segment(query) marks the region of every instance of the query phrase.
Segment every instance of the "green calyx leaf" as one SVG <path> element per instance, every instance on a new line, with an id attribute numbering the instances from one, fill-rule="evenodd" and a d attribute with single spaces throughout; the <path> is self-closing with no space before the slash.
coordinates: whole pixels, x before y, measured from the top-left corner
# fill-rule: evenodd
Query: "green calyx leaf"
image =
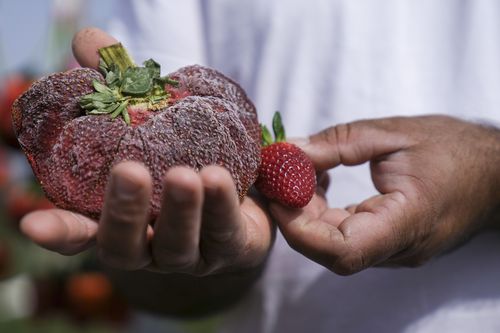
<path id="1" fill-rule="evenodd" d="M 121 92 L 124 94 L 134 96 L 141 96 L 151 91 L 153 84 L 152 78 L 148 69 L 143 67 L 135 67 L 131 68 L 128 68 L 123 75 L 123 78 L 121 88 Z"/>
<path id="2" fill-rule="evenodd" d="M 273 142 L 274 141 L 272 135 L 269 130 L 266 126 L 261 124 L 262 140 L 262 145 L 265 146 L 271 145 Z"/>
<path id="3" fill-rule="evenodd" d="M 105 75 L 105 78 L 107 86 L 112 89 L 115 88 L 119 88 L 121 85 L 123 79 L 122 77 L 122 73 L 117 66 L 112 66 L 109 70 Z"/>
<path id="4" fill-rule="evenodd" d="M 263 146 L 271 145 L 273 143 L 286 141 L 285 130 L 282 121 L 280 113 L 278 111 L 273 115 L 272 126 L 274 134 L 274 139 L 268 128 L 264 125 L 261 124 L 262 142 Z"/>
<path id="5" fill-rule="evenodd" d="M 281 142 L 286 141 L 286 138 L 284 126 L 283 126 L 281 117 L 280 112 L 276 111 L 273 117 L 272 124 L 273 130 L 275 137 L 275 141 L 277 142 Z"/>
<path id="6" fill-rule="evenodd" d="M 145 67 L 149 72 L 151 77 L 154 78 L 159 78 L 161 73 L 161 68 L 159 64 L 155 61 L 152 59 L 147 59 L 143 64 Z"/>
<path id="7" fill-rule="evenodd" d="M 112 90 L 105 85 L 96 80 L 93 81 L 93 86 L 96 91 L 100 93 L 107 94 L 112 92 Z"/>
<path id="8" fill-rule="evenodd" d="M 130 125 L 130 117 L 127 110 L 129 105 L 142 105 L 149 110 L 155 110 L 163 108 L 168 104 L 169 95 L 165 90 L 165 85 L 177 86 L 178 82 L 167 77 L 161 77 L 161 68 L 159 64 L 152 59 L 147 60 L 143 63 L 143 67 L 136 66 L 124 47 L 120 43 L 99 49 L 100 58 L 99 69 L 105 77 L 105 83 L 93 80 L 93 87 L 95 92 L 84 96 L 80 99 L 79 104 L 88 114 L 95 115 L 101 115 L 105 114 L 110 115 L 113 119 L 121 116 L 126 123 Z"/>

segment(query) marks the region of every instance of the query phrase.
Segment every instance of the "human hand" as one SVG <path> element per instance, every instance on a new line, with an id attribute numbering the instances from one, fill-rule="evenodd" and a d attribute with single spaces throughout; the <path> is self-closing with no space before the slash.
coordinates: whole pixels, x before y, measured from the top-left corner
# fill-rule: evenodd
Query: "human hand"
<path id="1" fill-rule="evenodd" d="M 342 164 L 350 166 L 370 162 L 372 181 L 380 194 L 344 209 L 328 207 L 324 194 L 324 190 L 320 188 L 309 205 L 300 210 L 288 209 L 277 204 L 271 204 L 270 209 L 288 243 L 299 252 L 337 273 L 345 275 L 354 273 L 374 265 L 407 266 L 420 265 L 436 255 L 459 244 L 492 221 L 500 206 L 500 176 L 498 169 L 500 158 L 500 133 L 496 130 L 444 116 L 429 116 L 408 118 L 392 118 L 360 121 L 330 128 L 310 137 L 309 142 L 302 147 L 310 157 L 318 170 L 325 170 Z"/>
<path id="2" fill-rule="evenodd" d="M 152 187 L 150 174 L 142 164 L 135 162 L 122 162 L 112 169 L 108 185 L 100 223 L 78 214 L 58 209 L 32 212 L 21 221 L 21 230 L 36 243 L 51 250 L 70 255 L 80 252 L 95 245 L 102 261 L 109 266 L 129 270 L 145 269 L 157 272 L 175 272 L 202 276 L 214 273 L 238 271 L 256 267 L 263 263 L 271 247 L 273 228 L 269 218 L 256 200 L 247 196 L 240 204 L 232 178 L 227 170 L 216 166 L 206 167 L 198 173 L 186 167 L 176 167 L 169 170 L 164 178 L 162 204 L 159 216 L 153 227 L 148 224 L 148 211 Z M 82 66 L 97 68 L 98 63 L 97 49 L 117 42 L 114 38 L 97 29 L 85 29 L 76 35 L 73 42 L 73 49 L 75 56 Z"/>

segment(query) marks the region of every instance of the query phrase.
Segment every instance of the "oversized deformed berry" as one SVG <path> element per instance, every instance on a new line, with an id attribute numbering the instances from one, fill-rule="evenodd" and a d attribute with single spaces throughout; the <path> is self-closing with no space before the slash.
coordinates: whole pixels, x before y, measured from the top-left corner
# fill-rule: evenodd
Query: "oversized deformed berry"
<path id="1" fill-rule="evenodd" d="M 219 165 L 228 169 L 234 180 L 238 194 L 242 199 L 255 180 L 260 162 L 260 129 L 255 108 L 244 91 L 239 85 L 216 70 L 196 65 L 182 68 L 166 76 L 160 76 L 160 66 L 153 60 L 147 60 L 141 68 L 135 65 L 121 44 L 117 44 L 98 50 L 101 58 L 99 71 L 87 68 L 80 68 L 48 76 L 37 81 L 13 105 L 13 123 L 18 140 L 47 196 L 56 206 L 81 213 L 94 218 L 99 218 L 102 207 L 105 188 L 111 168 L 121 161 L 132 160 L 142 162 L 150 171 L 153 181 L 153 190 L 151 202 L 151 219 L 155 218 L 159 213 L 162 179 L 168 169 L 174 166 L 183 165 L 198 170 L 208 165 Z"/>

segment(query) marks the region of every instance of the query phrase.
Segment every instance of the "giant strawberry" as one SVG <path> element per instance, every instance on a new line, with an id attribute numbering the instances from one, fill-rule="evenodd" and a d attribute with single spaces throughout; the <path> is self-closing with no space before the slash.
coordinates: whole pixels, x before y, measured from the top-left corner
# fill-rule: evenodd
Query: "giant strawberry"
<path id="1" fill-rule="evenodd" d="M 270 199 L 277 201 L 287 206 L 295 208 L 301 208 L 308 204 L 314 194 L 316 186 L 316 177 L 314 168 L 312 162 L 309 158 L 300 148 L 293 144 L 285 141 L 285 132 L 281 120 L 280 114 L 276 113 L 273 118 L 273 129 L 275 136 L 274 141 L 268 129 L 264 126 L 262 128 L 262 136 L 263 146 L 261 152 L 261 163 L 258 174 L 258 178 L 255 184 L 257 189 L 265 196 Z"/>
<path id="2" fill-rule="evenodd" d="M 198 170 L 204 166 L 214 164 L 226 167 L 233 177 L 239 196 L 243 197 L 255 180 L 260 160 L 260 130 L 254 105 L 239 85 L 215 70 L 195 65 L 183 68 L 165 77 L 160 77 L 160 66 L 151 59 L 145 62 L 143 67 L 136 67 L 120 43 L 99 50 L 101 58 L 100 71 L 86 68 L 81 68 L 51 75 L 34 83 L 29 90 L 16 101 L 13 107 L 13 121 L 18 140 L 26 155 L 48 198 L 61 208 L 72 210 L 97 218 L 102 208 L 104 192 L 110 170 L 116 164 L 124 160 L 137 160 L 147 166 L 153 177 L 153 192 L 151 202 L 151 218 L 157 217 L 162 189 L 161 180 L 166 171 L 173 166 L 184 165 Z"/>

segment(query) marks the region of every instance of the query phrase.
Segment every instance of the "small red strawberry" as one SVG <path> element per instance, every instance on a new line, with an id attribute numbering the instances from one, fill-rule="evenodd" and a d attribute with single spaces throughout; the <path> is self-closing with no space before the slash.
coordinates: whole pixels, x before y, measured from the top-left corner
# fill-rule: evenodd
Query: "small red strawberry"
<path id="1" fill-rule="evenodd" d="M 291 143 L 285 142 L 285 133 L 280 114 L 276 112 L 273 118 L 273 129 L 276 140 L 273 141 L 272 136 L 268 129 L 262 125 L 262 136 L 263 146 L 261 150 L 261 162 L 256 183 L 256 188 L 268 199 L 275 200 L 284 205 L 295 208 L 301 208 L 308 204 L 314 194 L 316 186 L 316 179 L 315 170 L 311 161 L 307 155 L 298 147 Z"/>

